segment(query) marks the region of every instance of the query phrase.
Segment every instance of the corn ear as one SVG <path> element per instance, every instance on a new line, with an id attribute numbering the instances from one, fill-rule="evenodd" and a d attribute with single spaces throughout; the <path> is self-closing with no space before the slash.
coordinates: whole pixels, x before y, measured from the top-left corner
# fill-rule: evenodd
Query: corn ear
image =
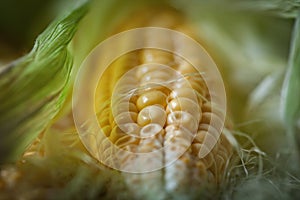
<path id="1" fill-rule="evenodd" d="M 98 159 L 124 170 L 122 173 L 129 188 L 136 198 L 156 199 L 164 199 L 172 197 L 185 197 L 192 192 L 199 196 L 201 192 L 207 195 L 210 192 L 205 192 L 205 187 L 219 187 L 226 179 L 226 172 L 232 153 L 232 146 L 223 134 L 218 138 L 217 128 L 209 127 L 211 120 L 219 120 L 223 113 L 212 113 L 212 106 L 210 94 L 201 75 L 188 62 L 172 53 L 154 49 L 143 49 L 134 51 L 122 56 L 110 65 L 101 78 L 96 93 L 96 107 L 99 123 L 106 137 L 94 135 L 90 137 L 90 144 L 93 144 L 92 152 Z M 158 26 L 180 30 L 184 32 L 190 32 L 182 22 L 175 12 L 156 12 L 151 19 L 143 20 L 143 14 L 139 19 L 140 23 L 134 26 Z M 135 156 L 123 152 L 124 150 L 134 153 L 152 153 L 152 157 L 138 164 L 141 169 L 149 169 L 153 166 L 162 166 L 170 162 L 165 168 L 160 170 L 141 174 L 126 173 L 136 166 Z M 185 48 L 183 44 L 177 41 L 169 43 L 167 39 L 150 35 L 142 42 L 149 43 L 162 43 L 172 48 Z M 184 80 L 176 79 L 174 72 L 160 66 L 150 65 L 154 63 L 165 64 L 184 76 Z M 205 157 L 201 159 L 200 152 L 204 149 L 209 149 L 210 142 L 215 143 L 211 152 Z M 153 80 L 160 83 L 172 83 L 168 87 L 152 85 Z M 122 150 L 115 152 L 109 146 L 109 141 Z M 116 152 L 118 159 L 113 159 Z M 193 139 L 192 132 L 196 132 Z M 166 18 L 170 20 L 160 20 Z M 97 62 L 101 66 L 101 61 Z M 114 96 L 113 93 L 120 94 Z M 99 149 L 100 145 L 104 149 Z"/>

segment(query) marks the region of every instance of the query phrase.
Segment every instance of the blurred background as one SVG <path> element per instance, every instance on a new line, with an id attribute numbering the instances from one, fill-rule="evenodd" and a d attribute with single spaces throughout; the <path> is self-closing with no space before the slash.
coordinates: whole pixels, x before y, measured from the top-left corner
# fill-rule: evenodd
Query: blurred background
<path id="1" fill-rule="evenodd" d="M 26 1 L 18 0 L 4 0 L 0 2 L 0 66 L 27 53 L 32 47 L 36 38 L 47 26 L 55 17 L 60 11 L 64 9 L 63 4 L 69 1 L 49 0 L 42 1 L 36 0 L 30 0 Z"/>

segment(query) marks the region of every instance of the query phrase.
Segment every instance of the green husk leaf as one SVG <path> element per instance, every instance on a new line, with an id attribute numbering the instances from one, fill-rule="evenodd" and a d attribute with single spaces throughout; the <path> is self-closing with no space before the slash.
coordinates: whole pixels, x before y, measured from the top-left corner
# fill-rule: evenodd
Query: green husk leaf
<path id="1" fill-rule="evenodd" d="M 283 90 L 284 96 L 283 100 L 284 106 L 284 115 L 287 125 L 295 125 L 295 119 L 297 118 L 297 114 L 299 111 L 300 107 L 300 103 L 299 99 L 294 97 L 300 97 L 300 12 L 295 23 L 294 31 L 292 40 L 290 56 L 289 61 L 289 66 L 286 74 L 284 87 Z"/>
<path id="2" fill-rule="evenodd" d="M 68 46 L 76 31 L 77 26 L 81 18 L 85 15 L 89 3 L 85 1 L 78 6 L 69 13 L 54 21 L 37 39 L 32 51 L 27 55 L 1 69 L 0 74 L 0 97 L 1 101 L 0 108 L 0 162 L 9 161 L 15 161 L 38 134 L 44 130 L 60 109 L 66 97 L 67 91 L 69 88 L 69 78 L 72 67 L 72 55 L 69 53 Z"/>
<path id="3" fill-rule="evenodd" d="M 292 41 L 291 45 L 289 61 L 289 65 L 286 73 L 284 85 L 282 90 L 283 96 L 282 100 L 283 112 L 283 116 L 291 142 L 295 144 L 295 137 L 298 138 L 299 145 L 300 138 L 299 133 L 297 130 L 297 123 L 299 123 L 300 115 L 300 103 L 299 99 L 300 95 L 300 13 L 299 13 L 295 23 Z"/>
<path id="4" fill-rule="evenodd" d="M 298 12 L 300 8 L 300 1 L 298 0 L 250 0 L 252 1 L 244 0 L 246 1 L 239 2 L 239 6 L 242 8 L 250 9 L 254 11 L 261 11 L 268 12 L 281 17 L 288 18 L 296 18 L 298 14 Z"/>

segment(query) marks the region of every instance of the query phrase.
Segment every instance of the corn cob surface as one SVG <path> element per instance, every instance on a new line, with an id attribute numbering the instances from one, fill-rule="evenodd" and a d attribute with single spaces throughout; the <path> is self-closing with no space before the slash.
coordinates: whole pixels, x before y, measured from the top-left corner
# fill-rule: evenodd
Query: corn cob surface
<path id="1" fill-rule="evenodd" d="M 144 49 L 131 52 L 119 58 L 106 70 L 99 83 L 96 94 L 96 108 L 100 125 L 106 137 L 97 139 L 102 144 L 109 141 L 121 149 L 120 152 L 115 152 L 119 156 L 115 164 L 114 160 L 110 160 L 113 149 L 106 148 L 99 151 L 96 147 L 95 151 L 100 153 L 99 159 L 129 171 L 138 164 L 140 168 L 146 170 L 156 166 L 168 165 L 161 170 L 140 174 L 122 173 L 132 192 L 139 198 L 150 197 L 160 199 L 164 199 L 170 196 L 184 197 L 190 191 L 200 191 L 209 185 L 218 186 L 225 180 L 228 163 L 232 154 L 232 149 L 231 145 L 222 133 L 219 138 L 217 130 L 209 126 L 212 120 L 220 120 L 223 113 L 219 116 L 211 111 L 211 97 L 202 75 L 186 60 L 172 53 L 156 49 Z M 125 29 L 143 26 L 158 26 L 181 31 L 191 35 L 191 30 L 184 23 L 177 13 L 164 11 L 154 11 L 150 18 L 139 18 L 137 22 L 133 22 L 121 28 Z M 167 38 L 153 36 L 149 35 L 145 37 L 144 43 L 162 43 L 172 48 L 188 48 L 178 41 L 169 42 Z M 150 157 L 137 163 L 134 154 L 126 153 L 126 151 L 134 153 L 152 153 Z M 200 149 L 208 148 L 213 145 L 212 151 L 203 159 L 200 155 Z M 163 67 L 157 63 L 167 66 Z"/>

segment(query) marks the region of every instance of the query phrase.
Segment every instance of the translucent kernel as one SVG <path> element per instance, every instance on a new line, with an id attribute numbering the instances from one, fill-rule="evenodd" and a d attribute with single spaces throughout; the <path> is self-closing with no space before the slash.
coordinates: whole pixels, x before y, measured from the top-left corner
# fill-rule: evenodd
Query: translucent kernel
<path id="1" fill-rule="evenodd" d="M 137 122 L 140 126 L 144 126 L 151 123 L 156 123 L 163 127 L 165 125 L 166 119 L 166 113 L 164 109 L 161 106 L 157 105 L 151 105 L 153 106 L 148 106 L 144 108 L 140 111 L 138 115 Z"/>
<path id="2" fill-rule="evenodd" d="M 146 107 L 152 105 L 158 104 L 163 106 L 164 108 L 166 105 L 166 97 L 167 97 L 163 92 L 156 90 L 152 91 L 149 91 L 139 96 L 139 98 L 137 100 L 137 106 L 138 110 L 141 110 Z"/>
<path id="3" fill-rule="evenodd" d="M 137 113 L 138 111 L 136 105 L 135 106 L 132 102 L 128 102 L 128 101 L 126 102 L 122 102 L 115 106 L 114 114 L 115 112 L 116 114 L 117 115 L 124 112 L 133 112 Z"/>
<path id="4" fill-rule="evenodd" d="M 182 97 L 178 97 L 180 98 L 176 98 L 169 102 L 167 108 L 167 113 L 169 113 L 175 111 L 184 111 L 190 114 L 198 121 L 200 120 L 201 114 L 201 110 L 200 106 L 193 101 L 188 98 Z"/>
<path id="5" fill-rule="evenodd" d="M 115 126 L 112 131 L 109 137 L 110 141 L 114 143 L 120 138 L 126 136 L 126 134 L 117 126 Z"/>
<path id="6" fill-rule="evenodd" d="M 157 71 L 153 71 L 146 73 L 141 79 L 141 83 L 148 82 L 156 82 L 154 83 L 164 82 L 170 80 L 171 77 L 170 77 L 169 73 L 165 72 L 161 71 L 163 72 Z"/>
<path id="7" fill-rule="evenodd" d="M 198 124 L 192 115 L 186 112 L 182 111 L 175 111 L 170 113 L 167 118 L 167 124 L 169 125 L 173 124 L 179 126 L 177 127 L 182 127 L 187 129 L 191 132 L 194 133 L 198 128 Z"/>
<path id="8" fill-rule="evenodd" d="M 195 89 L 189 88 L 176 88 L 170 93 L 170 97 L 173 99 L 180 97 L 184 97 L 189 99 L 193 101 L 194 101 L 199 104 L 200 99 L 198 97 L 197 91 L 193 90 Z"/>
<path id="9" fill-rule="evenodd" d="M 163 130 L 163 127 L 158 124 L 152 123 L 150 124 L 149 124 L 143 127 L 140 132 L 140 136 L 143 137 L 150 137 L 155 135 L 159 133 Z"/>
<path id="10" fill-rule="evenodd" d="M 137 121 L 137 113 L 133 112 L 124 112 L 116 116 L 114 120 L 117 125 L 125 124 L 128 123 L 132 123 Z"/>

